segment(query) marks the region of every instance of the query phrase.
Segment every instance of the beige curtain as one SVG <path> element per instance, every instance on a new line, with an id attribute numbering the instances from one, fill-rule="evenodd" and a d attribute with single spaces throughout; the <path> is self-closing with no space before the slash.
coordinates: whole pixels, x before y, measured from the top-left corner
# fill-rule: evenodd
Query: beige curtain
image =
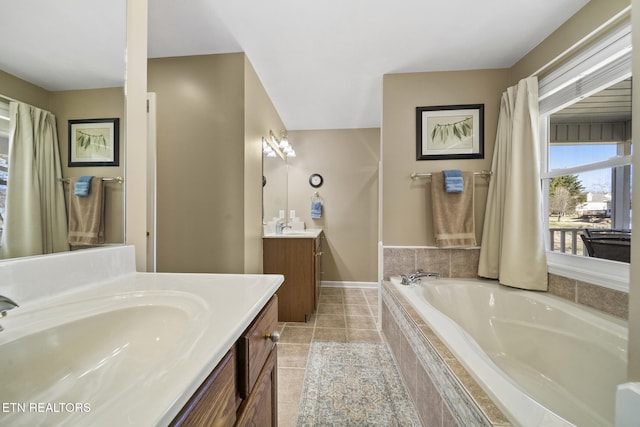
<path id="1" fill-rule="evenodd" d="M 492 165 L 493 174 L 490 181 L 480 255 L 479 270 L 480 276 L 499 280 L 501 284 L 514 287 L 533 290 L 547 290 L 547 268 L 542 209 L 542 200 L 540 178 L 540 158 L 538 128 L 538 86 L 536 77 L 531 77 L 520 82 L 503 93 Z"/>
<path id="2" fill-rule="evenodd" d="M 44 254 L 69 250 L 67 239 L 67 222 L 63 183 L 58 180 L 62 175 L 55 116 L 51 113 L 23 103 L 10 102 L 9 173 L 7 189 L 5 226 L 0 243 L 0 258 L 9 258 Z"/>

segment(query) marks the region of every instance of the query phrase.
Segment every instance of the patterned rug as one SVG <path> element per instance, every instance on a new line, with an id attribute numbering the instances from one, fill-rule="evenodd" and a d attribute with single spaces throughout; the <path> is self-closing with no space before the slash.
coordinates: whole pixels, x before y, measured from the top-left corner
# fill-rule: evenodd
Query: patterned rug
<path id="1" fill-rule="evenodd" d="M 297 423 L 298 427 L 325 426 L 421 426 L 416 411 L 395 365 L 386 343 L 346 343 L 314 341 L 311 345 Z"/>

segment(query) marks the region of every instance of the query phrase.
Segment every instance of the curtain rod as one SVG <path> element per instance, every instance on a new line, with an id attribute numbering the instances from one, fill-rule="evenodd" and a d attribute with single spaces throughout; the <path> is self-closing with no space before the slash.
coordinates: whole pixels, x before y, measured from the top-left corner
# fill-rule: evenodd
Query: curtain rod
<path id="1" fill-rule="evenodd" d="M 1 98 L 8 101 L 13 102 L 21 102 L 13 98 L 6 96 L 2 94 L 0 94 L 0 98 Z"/>
<path id="2" fill-rule="evenodd" d="M 529 77 L 537 76 L 578 49 L 589 42 L 593 39 L 601 34 L 604 30 L 608 28 L 617 21 L 621 20 L 624 16 L 630 16 L 632 7 L 629 5 L 609 19 L 564 51 L 530 75 Z"/>
<path id="3" fill-rule="evenodd" d="M 101 177 L 103 182 L 107 181 L 106 182 L 114 181 L 120 184 L 124 183 L 124 178 L 119 176 L 115 177 Z M 70 182 L 70 178 L 58 178 L 58 181 L 65 182 L 63 183 L 68 183 Z"/>
<path id="4" fill-rule="evenodd" d="M 428 178 L 432 176 L 434 174 L 430 173 L 425 173 L 413 172 L 411 175 L 411 179 L 415 180 L 417 179 L 424 178 Z M 493 173 L 492 171 L 488 170 L 483 170 L 485 171 L 474 172 L 472 173 L 476 176 L 481 176 L 490 177 Z"/>

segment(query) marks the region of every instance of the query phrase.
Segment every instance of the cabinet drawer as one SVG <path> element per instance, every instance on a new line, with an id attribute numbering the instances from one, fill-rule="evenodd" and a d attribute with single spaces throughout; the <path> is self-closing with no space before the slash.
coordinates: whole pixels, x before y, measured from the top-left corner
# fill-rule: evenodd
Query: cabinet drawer
<path id="1" fill-rule="evenodd" d="M 270 337 L 273 332 L 277 330 L 278 315 L 277 300 L 277 295 L 274 295 L 247 330 L 238 341 L 238 351 L 239 379 L 238 384 L 240 397 L 244 399 L 249 395 L 272 349 L 275 344 Z"/>

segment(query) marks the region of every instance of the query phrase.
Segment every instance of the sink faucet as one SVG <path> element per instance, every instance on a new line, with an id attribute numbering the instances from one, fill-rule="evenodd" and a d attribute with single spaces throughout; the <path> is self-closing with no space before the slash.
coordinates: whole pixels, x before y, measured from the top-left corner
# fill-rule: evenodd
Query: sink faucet
<path id="1" fill-rule="evenodd" d="M 434 272 L 425 272 L 422 270 L 418 270 L 417 272 L 407 275 L 401 275 L 401 284 L 408 285 L 420 283 L 420 278 L 425 277 L 430 277 L 439 278 L 441 274 Z"/>
<path id="2" fill-rule="evenodd" d="M 291 225 L 287 225 L 285 221 L 281 219 L 282 220 L 278 220 L 275 225 L 276 234 L 279 235 L 283 234 L 283 232 L 285 228 L 291 228 Z"/>
<path id="3" fill-rule="evenodd" d="M 6 316 L 6 312 L 14 308 L 18 307 L 18 304 L 17 304 L 13 301 L 7 297 L 0 295 L 0 317 L 2 317 Z M 3 329 L 1 325 L 0 326 L 0 332 L 4 330 Z"/>

